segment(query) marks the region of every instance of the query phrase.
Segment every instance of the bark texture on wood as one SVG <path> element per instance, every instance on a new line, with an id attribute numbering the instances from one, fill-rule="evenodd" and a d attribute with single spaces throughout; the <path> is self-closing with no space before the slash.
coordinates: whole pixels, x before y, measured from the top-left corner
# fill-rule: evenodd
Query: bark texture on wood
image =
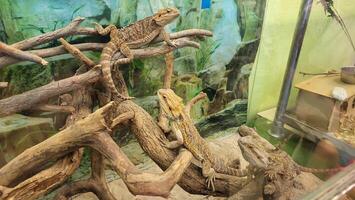
<path id="1" fill-rule="evenodd" d="M 60 200 L 65 200 L 79 193 L 92 192 L 100 199 L 105 200 L 113 200 L 117 199 L 111 193 L 106 181 L 105 172 L 105 166 L 103 162 L 103 158 L 101 154 L 94 150 L 92 150 L 91 155 L 91 178 L 87 180 L 81 180 L 67 185 L 60 189 L 56 195 L 55 199 Z"/>
<path id="2" fill-rule="evenodd" d="M 33 110 L 48 111 L 52 112 L 56 112 L 73 113 L 75 110 L 75 108 L 71 106 L 62 106 L 46 104 L 41 104 L 43 105 L 39 105 L 31 109 Z"/>
<path id="3" fill-rule="evenodd" d="M 17 49 L 4 43 L 0 42 L 0 52 L 16 58 L 22 60 L 26 60 L 30 61 L 43 65 L 47 65 L 48 63 L 48 62 L 44 60 L 44 59 L 34 54 L 24 51 Z"/>
<path id="4" fill-rule="evenodd" d="M 43 86 L 14 96 L 0 100 L 0 116 L 8 115 L 25 110 L 29 109 L 33 106 L 52 97 L 78 89 L 86 85 L 91 84 L 99 80 L 102 71 L 98 68 L 94 68 L 86 73 L 77 76 L 73 76 L 69 78 L 58 81 L 55 81 Z"/>
<path id="5" fill-rule="evenodd" d="M 30 200 L 35 199 L 51 190 L 56 187 L 60 185 L 69 177 L 70 177 L 79 166 L 82 155 L 82 151 L 76 151 L 69 154 L 64 158 L 59 160 L 51 167 L 40 172 L 28 179 L 20 183 L 13 187 L 8 187 L 0 186 L 0 198 L 5 200 L 9 199 L 24 200 Z"/>
<path id="6" fill-rule="evenodd" d="M 87 57 L 77 48 L 66 41 L 65 39 L 61 38 L 59 40 L 62 44 L 66 50 L 79 60 L 82 62 L 87 66 L 91 68 L 96 64 L 92 61 L 92 60 Z"/>
<path id="7" fill-rule="evenodd" d="M 163 85 L 164 83 L 163 88 L 167 89 L 171 88 L 171 80 L 173 72 L 174 64 L 174 56 L 173 52 L 170 52 L 165 55 L 166 70 L 165 71 Z"/>
<path id="8" fill-rule="evenodd" d="M 101 74 L 100 66 L 93 67 L 94 63 L 83 54 L 81 50 L 101 50 L 105 45 L 92 43 L 72 45 L 61 39 L 63 46 L 40 50 L 26 51 L 27 55 L 46 57 L 63 54 L 67 51 L 84 63 L 90 70 L 82 74 L 77 74 L 72 77 L 51 83 L 33 90 L 15 96 L 0 100 L 0 116 L 14 113 L 35 107 L 39 109 L 63 111 L 75 111 L 68 118 L 65 126 L 62 131 L 42 142 L 28 149 L 0 169 L 0 197 L 6 199 L 33 199 L 47 192 L 51 189 L 63 183 L 74 171 L 79 165 L 84 146 L 92 149 L 92 175 L 90 179 L 73 183 L 62 188 L 57 195 L 57 199 L 66 199 L 73 195 L 81 192 L 90 191 L 96 194 L 101 199 L 114 199 L 107 186 L 104 174 L 103 158 L 107 159 L 113 168 L 121 177 L 131 192 L 138 195 L 168 196 L 171 190 L 178 181 L 186 190 L 196 193 L 225 195 L 230 192 L 233 184 L 217 180 L 215 192 L 208 190 L 200 169 L 196 166 L 191 164 L 192 155 L 189 151 L 183 150 L 178 154 L 161 146 L 159 138 L 163 138 L 163 133 L 149 114 L 130 100 L 121 102 L 111 102 L 92 113 L 93 100 L 89 91 L 90 84 L 95 83 L 100 80 Z M 137 169 L 112 139 L 110 133 L 113 128 L 127 121 L 142 147 L 165 171 L 161 173 L 146 173 Z M 176 48 L 165 44 L 159 46 L 132 50 L 135 58 L 140 58 L 166 54 L 172 55 L 171 51 L 177 48 L 188 47 L 199 48 L 199 44 L 189 39 L 193 37 L 212 36 L 211 32 L 198 29 L 193 29 L 170 34 L 170 38 L 175 40 Z M 84 18 L 77 18 L 64 28 L 19 42 L 7 47 L 19 50 L 25 50 L 65 36 L 83 34 L 89 35 L 97 34 L 94 29 L 78 27 Z M 65 104 L 48 106 L 41 104 L 52 97 L 63 94 L 72 92 L 72 101 Z M 117 87 L 122 94 L 128 93 L 122 74 L 119 70 L 113 70 L 113 76 Z M 0 68 L 20 61 L 16 58 L 4 54 L 0 54 Z M 117 60 L 116 64 L 122 64 L 121 55 L 118 51 L 113 58 Z M 153 42 L 161 42 L 163 38 L 158 38 Z M 56 161 L 52 166 L 48 165 L 52 161 Z M 174 58 L 170 58 L 170 64 Z"/>
<path id="9" fill-rule="evenodd" d="M 140 145 L 147 154 L 164 170 L 169 167 L 176 157 L 176 152 L 170 150 L 162 146 L 159 138 L 163 139 L 164 134 L 153 118 L 142 108 L 131 101 L 123 101 L 116 108 L 117 114 L 125 113 L 132 110 L 135 114 L 135 116 L 129 124 L 131 132 L 135 135 Z M 207 188 L 206 179 L 202 175 L 202 169 L 192 163 L 185 171 L 185 172 L 178 183 L 182 188 L 191 193 L 198 194 L 208 194 L 222 196 L 227 196 L 236 192 L 241 189 L 241 182 L 230 182 L 226 180 L 217 179 L 215 183 L 215 192 Z"/>
<path id="10" fill-rule="evenodd" d="M 11 199 L 24 200 L 35 199 L 40 196 L 46 193 L 56 187 L 60 185 L 70 177 L 79 166 L 83 154 L 83 150 L 82 148 L 68 154 L 62 158 L 58 160 L 55 164 L 31 177 L 30 176 L 38 171 L 34 168 L 32 172 L 16 178 L 9 186 L 13 186 L 15 187 L 10 187 L 3 191 L 3 193 L 0 197 L 3 199 Z M 62 100 L 68 107 L 75 108 L 71 115 L 68 116 L 65 126 L 70 126 L 76 121 L 82 118 L 91 113 L 92 101 L 89 93 L 87 88 L 83 87 L 81 90 L 77 90 L 73 92 L 73 96 L 68 94 L 63 96 Z M 18 182 L 22 182 L 18 184 Z"/>

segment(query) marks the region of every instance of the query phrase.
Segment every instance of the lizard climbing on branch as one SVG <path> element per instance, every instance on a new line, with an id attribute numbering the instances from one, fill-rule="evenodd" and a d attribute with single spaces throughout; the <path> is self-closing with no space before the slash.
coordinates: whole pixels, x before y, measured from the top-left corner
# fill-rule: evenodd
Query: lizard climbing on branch
<path id="1" fill-rule="evenodd" d="M 110 34 L 110 41 L 105 47 L 102 52 L 100 64 L 102 65 L 102 69 L 104 82 L 106 89 L 115 95 L 122 99 L 130 99 L 130 97 L 126 97 L 120 94 L 117 90 L 113 81 L 111 73 L 111 63 L 113 55 L 119 50 L 126 58 L 122 59 L 122 62 L 126 63 L 131 61 L 133 59 L 133 55 L 131 49 L 139 48 L 148 44 L 160 35 L 161 35 L 166 43 L 172 46 L 176 45 L 170 40 L 169 35 L 164 29 L 165 26 L 170 23 L 179 16 L 179 11 L 175 8 L 166 8 L 160 10 L 152 16 L 145 18 L 123 28 L 117 29 L 115 25 L 110 25 L 104 29 L 100 24 L 95 23 L 95 28 L 100 35 L 105 35 Z"/>
<path id="2" fill-rule="evenodd" d="M 166 133 L 171 131 L 178 140 L 168 142 L 163 140 L 161 141 L 166 148 L 173 149 L 182 146 L 186 147 L 198 161 L 197 165 L 202 168 L 202 175 L 206 178 L 207 186 L 212 188 L 214 191 L 214 182 L 216 178 L 226 179 L 231 176 L 238 177 L 244 177 L 250 175 L 249 170 L 233 168 L 226 165 L 222 158 L 215 154 L 213 152 L 209 147 L 208 142 L 201 137 L 192 120 L 187 112 L 189 110 L 184 105 L 181 98 L 175 94 L 173 90 L 169 89 L 160 89 L 157 94 L 158 95 L 160 108 L 159 125 L 162 129 Z"/>

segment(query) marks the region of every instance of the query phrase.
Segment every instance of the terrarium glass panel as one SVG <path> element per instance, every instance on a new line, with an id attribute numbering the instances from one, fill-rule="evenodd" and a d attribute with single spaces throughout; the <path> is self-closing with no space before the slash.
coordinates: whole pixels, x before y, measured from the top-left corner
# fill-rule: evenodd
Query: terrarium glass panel
<path id="1" fill-rule="evenodd" d="M 354 198 L 351 180 L 343 179 L 345 173 L 353 173 L 355 122 L 354 101 L 355 85 L 349 83 L 346 87 L 340 84 L 340 67 L 349 66 L 347 79 L 351 81 L 352 66 L 355 62 L 354 52 L 355 24 L 355 4 L 347 1 L 323 0 L 311 2 L 312 9 L 293 83 L 309 84 L 310 77 L 329 77 L 337 84 L 323 90 L 327 83 L 310 84 L 315 88 L 328 94 L 305 90 L 297 94 L 297 85 L 292 88 L 287 115 L 297 123 L 283 122 L 284 138 L 275 138 L 272 132 L 275 112 L 292 41 L 303 1 L 281 0 L 23 0 L 0 0 L 0 199 L 100 199 L 104 200 L 125 199 L 300 199 L 323 194 L 329 182 L 339 186 L 328 192 L 330 197 Z M 328 135 L 324 138 L 320 135 L 322 131 Z M 339 87 L 333 96 L 333 87 Z M 338 179 L 345 180 L 338 185 Z"/>

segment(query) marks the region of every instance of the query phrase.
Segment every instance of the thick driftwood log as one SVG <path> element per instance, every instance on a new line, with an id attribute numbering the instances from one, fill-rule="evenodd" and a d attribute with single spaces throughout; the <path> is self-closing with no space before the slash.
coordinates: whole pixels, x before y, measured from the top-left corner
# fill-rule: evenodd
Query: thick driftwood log
<path id="1" fill-rule="evenodd" d="M 143 149 L 163 170 L 170 166 L 176 157 L 176 153 L 175 152 L 165 148 L 161 145 L 160 141 L 165 137 L 161 129 L 148 113 L 143 109 L 131 101 L 125 101 L 120 103 L 117 110 L 118 114 L 122 114 L 129 111 L 134 111 L 135 116 L 129 124 L 131 131 L 136 137 L 140 145 Z M 212 191 L 207 188 L 206 179 L 202 175 L 201 169 L 193 164 L 186 170 L 179 183 L 179 185 L 189 192 L 199 194 L 210 194 L 214 195 L 227 196 L 236 192 L 244 186 L 245 182 L 245 178 L 235 179 L 239 181 L 232 182 L 227 180 L 217 179 L 215 185 L 216 190 Z M 119 70 L 113 70 L 112 73 L 117 89 L 123 95 L 127 90 L 122 74 Z M 171 73 L 167 71 L 164 85 L 168 86 L 169 84 Z M 114 59 L 120 59 L 122 55 L 116 54 Z M 168 64 L 168 68 L 172 68 L 173 66 Z"/>
<path id="2" fill-rule="evenodd" d="M 49 158 L 55 160 L 81 147 L 86 146 L 93 148 L 106 158 L 111 164 L 111 165 L 124 181 L 131 192 L 137 195 L 151 195 L 168 196 L 172 188 L 180 178 L 182 174 L 190 164 L 193 155 L 187 151 L 182 151 L 177 158 L 165 172 L 157 174 L 146 173 L 138 170 L 116 144 L 107 132 L 107 127 L 112 128 L 112 123 L 119 115 L 113 111 L 117 110 L 117 104 L 112 102 L 99 109 L 85 118 L 68 127 L 64 130 L 42 142 L 28 149 L 0 169 L 0 185 L 8 187 L 15 181 L 19 179 L 23 174 L 27 174 L 32 171 L 37 167 L 46 164 Z"/>
<path id="3" fill-rule="evenodd" d="M 188 29 L 190 30 L 185 30 L 175 33 L 171 33 L 170 36 L 171 39 L 175 39 L 191 37 L 195 37 L 212 36 L 212 32 L 201 29 Z M 32 50 L 28 52 L 44 58 L 45 58 L 63 54 L 67 53 L 64 47 L 63 46 L 60 46 L 56 47 L 38 50 Z M 83 44 L 78 44 L 72 45 L 82 51 L 86 51 L 90 50 L 95 51 L 99 51 L 103 49 L 106 44 L 104 43 L 81 43 Z M 0 69 L 3 67 L 20 62 L 22 62 L 22 61 L 9 56 L 1 56 L 0 59 Z M 136 58 L 140 58 L 145 57 L 143 52 L 138 51 L 135 56 Z M 161 42 L 163 38 L 158 38 L 153 42 Z M 195 47 L 197 45 L 193 44 L 187 45 L 187 43 L 186 46 L 190 46 Z M 149 49 L 148 47 L 148 51 L 153 50 L 155 49 Z M 152 55 L 148 55 L 148 56 L 152 56 L 153 54 Z M 52 37 L 55 38 L 57 37 Z"/>
<path id="4" fill-rule="evenodd" d="M 5 200 L 9 199 L 24 200 L 28 200 L 35 199 L 45 193 L 61 184 L 69 177 L 70 177 L 79 166 L 83 151 L 76 151 L 69 154 L 64 158 L 59 160 L 51 167 L 40 172 L 28 179 L 20 183 L 13 187 L 8 187 L 0 186 L 0 198 Z"/>
<path id="5" fill-rule="evenodd" d="M 117 115 L 125 113 L 132 110 L 135 114 L 134 118 L 130 121 L 129 126 L 131 131 L 136 137 L 139 143 L 143 149 L 163 170 L 167 169 L 176 158 L 176 153 L 162 146 L 159 138 L 165 138 L 164 134 L 153 118 L 142 108 L 129 100 L 120 103 L 116 108 Z M 242 188 L 245 183 L 245 178 L 236 179 L 241 181 L 231 182 L 226 180 L 218 179 L 215 182 L 215 192 L 207 188 L 206 179 L 202 175 L 202 171 L 198 166 L 191 164 L 185 171 L 178 184 L 190 193 L 199 194 L 208 194 L 222 196 L 228 196 L 235 193 Z"/>
<path id="6" fill-rule="evenodd" d="M 10 191 L 17 191 L 13 196 L 26 190 L 27 186 L 19 190 L 12 190 L 29 180 L 33 182 L 40 179 L 41 173 L 53 170 L 55 165 L 39 173 L 38 166 L 44 166 L 49 162 L 48 157 L 52 160 L 62 159 L 63 163 L 69 158 L 72 152 L 77 152 L 79 148 L 86 146 L 92 148 L 97 156 L 98 160 L 93 159 L 92 167 L 96 169 L 89 181 L 73 183 L 70 189 L 63 189 L 58 198 L 66 198 L 72 194 L 82 191 L 91 191 L 95 193 L 105 193 L 100 198 L 112 199 L 102 175 L 103 168 L 102 163 L 102 155 L 108 160 L 116 171 L 122 178 L 130 191 L 137 195 L 154 195 L 167 196 L 172 188 L 181 177 L 183 173 L 190 164 L 193 155 L 187 151 L 183 151 L 177 156 L 175 152 L 161 147 L 158 137 L 163 137 L 162 132 L 150 115 L 141 108 L 130 101 L 108 104 L 94 113 L 66 128 L 54 136 L 24 152 L 0 169 L 1 198 L 9 198 Z M 0 100 L 0 115 L 8 114 L 27 109 L 49 98 L 74 90 L 80 91 L 79 88 L 98 81 L 101 74 L 97 67 L 83 74 L 49 84 L 28 92 L 5 99 Z M 139 171 L 128 159 L 114 142 L 108 133 L 116 125 L 130 118 L 131 129 L 136 135 L 142 146 L 165 171 L 159 174 L 152 174 Z M 207 190 L 204 177 L 198 167 L 191 165 L 181 180 L 181 185 L 190 191 L 198 193 L 227 195 L 234 188 L 239 188 L 238 184 L 230 184 L 224 181 L 216 181 L 216 192 Z M 79 17 L 65 28 L 10 45 L 15 48 L 24 50 L 47 42 L 51 40 L 70 35 L 79 34 L 97 34 L 93 29 L 79 28 L 78 26 L 83 19 Z M 181 37 L 206 36 L 211 36 L 212 32 L 194 29 L 171 34 L 171 39 L 179 38 L 175 41 L 178 48 L 189 46 L 198 48 L 200 44 Z M 168 53 L 175 49 L 167 45 L 144 49 L 132 50 L 136 58 L 160 55 Z M 62 54 L 66 52 L 63 47 L 57 47 L 50 49 L 37 50 L 29 52 L 44 57 Z M 0 54 L 0 68 L 7 65 L 18 61 Z M 81 53 L 79 48 L 96 49 L 100 50 L 104 44 L 93 46 L 93 44 L 76 45 L 76 52 Z M 124 83 L 121 72 L 117 71 L 113 75 L 120 81 Z M 58 184 L 65 180 L 71 173 L 66 173 L 58 180 Z M 47 188 L 42 190 L 33 196 L 41 194 L 55 185 L 51 183 Z M 120 59 L 120 53 L 116 53 L 113 59 Z M 73 50 L 73 46 L 65 43 L 66 47 Z M 154 132 L 151 136 L 144 139 L 150 132 Z M 125 84 L 121 84 L 122 90 L 126 89 Z M 161 37 L 154 41 L 159 43 Z M 68 119 L 75 121 L 74 116 Z M 95 180 L 95 188 L 91 180 Z M 73 164 L 71 169 L 76 168 Z M 91 63 L 83 61 L 89 65 Z"/>
<path id="7" fill-rule="evenodd" d="M 79 193 L 89 192 L 93 192 L 99 199 L 104 200 L 113 200 L 117 199 L 111 193 L 106 181 L 105 172 L 105 166 L 103 162 L 103 156 L 94 149 L 91 153 L 91 178 L 87 180 L 82 180 L 69 184 L 65 186 L 60 190 L 58 192 L 55 199 L 60 200 L 65 200 L 72 196 L 73 196 Z"/>
<path id="8" fill-rule="evenodd" d="M 80 88 L 84 86 L 98 81 L 101 75 L 101 70 L 97 67 L 81 75 L 75 76 L 65 79 L 58 81 L 52 82 L 46 85 L 8 98 L 0 100 L 0 116 L 6 115 L 18 112 L 24 110 L 29 109 L 33 106 L 52 97 L 75 90 Z"/>
<path id="9" fill-rule="evenodd" d="M 51 190 L 56 187 L 60 185 L 71 176 L 74 172 L 79 166 L 83 153 L 83 149 L 79 149 L 71 153 L 68 154 L 59 160 L 53 165 L 46 169 L 38 173 L 36 172 L 39 170 L 35 169 L 29 173 L 24 176 L 18 177 L 17 180 L 12 182 L 9 186 L 15 186 L 7 188 L 5 186 L 2 190 L 3 194 L 0 198 L 7 199 L 28 200 L 35 199 Z M 63 99 L 64 103 L 69 107 L 73 108 L 74 110 L 67 120 L 65 126 L 69 126 L 73 124 L 77 120 L 81 119 L 91 113 L 92 101 L 90 95 L 87 88 L 84 87 L 79 90 L 74 91 L 70 98 Z M 31 175 L 37 173 L 37 174 L 31 177 Z M 31 178 L 26 179 L 27 177 Z M 18 184 L 16 183 L 21 182 Z"/>

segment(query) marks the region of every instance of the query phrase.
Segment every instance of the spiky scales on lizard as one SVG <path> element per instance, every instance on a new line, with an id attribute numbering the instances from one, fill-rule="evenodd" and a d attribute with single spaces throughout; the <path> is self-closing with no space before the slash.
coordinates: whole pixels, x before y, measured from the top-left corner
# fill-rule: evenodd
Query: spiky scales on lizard
<path id="1" fill-rule="evenodd" d="M 102 52 L 100 62 L 102 66 L 102 70 L 104 83 L 106 89 L 119 98 L 124 100 L 132 98 L 130 97 L 126 97 L 119 93 L 116 88 L 112 78 L 111 72 L 112 58 L 114 54 L 119 50 L 126 58 L 122 59 L 125 63 L 132 61 L 133 57 L 131 50 L 137 48 L 147 45 L 157 37 L 161 35 L 166 43 L 172 46 L 176 45 L 170 40 L 169 35 L 164 29 L 165 26 L 170 23 L 179 16 L 179 11 L 175 8 L 165 8 L 160 10 L 153 15 L 145 18 L 125 27 L 118 29 L 115 25 L 110 25 L 104 28 L 99 24 L 94 22 L 95 28 L 100 35 L 105 35 L 110 34 L 110 40 L 105 47 Z"/>

